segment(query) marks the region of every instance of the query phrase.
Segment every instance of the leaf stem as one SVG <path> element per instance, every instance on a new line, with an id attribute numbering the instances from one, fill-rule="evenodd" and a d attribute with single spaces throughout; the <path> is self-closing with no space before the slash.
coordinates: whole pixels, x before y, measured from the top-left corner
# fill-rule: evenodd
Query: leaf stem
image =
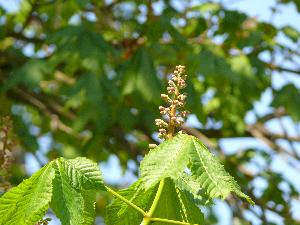
<path id="1" fill-rule="evenodd" d="M 172 224 L 185 225 L 199 225 L 197 224 L 193 224 L 185 222 L 178 221 L 166 219 L 158 218 L 150 218 L 150 221 L 156 222 L 160 222 Z"/>
<path id="2" fill-rule="evenodd" d="M 108 192 L 109 192 L 114 195 L 114 196 L 118 198 L 122 201 L 126 203 L 126 204 L 130 206 L 142 214 L 144 217 L 147 216 L 147 213 L 142 209 L 122 196 L 110 188 L 106 186 L 105 186 Z"/>
<path id="3" fill-rule="evenodd" d="M 151 222 L 153 218 L 151 218 L 153 215 L 159 202 L 159 200 L 161 196 L 164 186 L 165 182 L 165 179 L 162 179 L 159 184 L 159 186 L 154 199 L 149 211 L 144 217 L 143 222 L 142 220 L 142 225 L 147 225 L 151 223 L 149 222 Z"/>

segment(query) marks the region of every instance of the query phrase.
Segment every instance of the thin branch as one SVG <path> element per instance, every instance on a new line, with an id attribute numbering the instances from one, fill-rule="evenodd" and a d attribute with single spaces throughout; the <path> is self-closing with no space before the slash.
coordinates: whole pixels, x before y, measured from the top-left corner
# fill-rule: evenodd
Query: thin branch
<path id="1" fill-rule="evenodd" d="M 36 37 L 32 37 L 30 38 L 25 36 L 20 32 L 9 32 L 8 31 L 7 36 L 13 37 L 13 38 L 28 42 L 34 43 L 38 44 L 46 42 L 45 41 L 44 39 Z"/>
<path id="2" fill-rule="evenodd" d="M 266 63 L 265 66 L 270 69 L 273 70 L 275 70 L 281 72 L 286 72 L 293 73 L 299 75 L 300 75 L 300 70 L 293 69 L 284 67 L 278 65 L 270 64 Z"/>
<path id="3" fill-rule="evenodd" d="M 272 119 L 277 118 L 284 116 L 288 115 L 287 114 L 287 112 L 283 109 L 285 108 L 278 108 L 278 109 L 271 113 L 265 115 L 258 119 L 258 120 L 260 123 L 264 123 Z"/>
<path id="4" fill-rule="evenodd" d="M 19 88 L 15 88 L 14 90 L 10 92 L 10 95 L 19 100 L 21 100 L 25 102 L 30 105 L 34 106 L 46 115 L 51 119 L 51 125 L 53 129 L 58 129 L 68 134 L 74 135 L 73 130 L 73 129 L 62 122 L 57 114 L 53 113 L 47 106 L 47 105 L 40 100 L 29 93 L 24 91 L 23 90 Z"/>
<path id="5" fill-rule="evenodd" d="M 294 144 L 290 139 L 286 138 L 288 143 L 289 143 L 291 149 L 295 155 L 296 156 L 298 156 L 295 158 L 299 159 L 300 158 L 298 153 L 294 145 Z M 286 128 L 283 123 L 282 119 L 280 117 L 279 121 L 280 125 L 284 132 L 284 137 L 288 137 L 288 134 Z"/>
<path id="6" fill-rule="evenodd" d="M 259 127 L 256 125 L 257 126 L 252 126 L 248 131 L 253 135 L 251 136 L 255 137 L 268 145 L 270 148 L 279 153 L 284 153 L 292 157 L 299 159 L 298 156 L 293 153 L 292 153 L 278 145 L 266 137 Z"/>

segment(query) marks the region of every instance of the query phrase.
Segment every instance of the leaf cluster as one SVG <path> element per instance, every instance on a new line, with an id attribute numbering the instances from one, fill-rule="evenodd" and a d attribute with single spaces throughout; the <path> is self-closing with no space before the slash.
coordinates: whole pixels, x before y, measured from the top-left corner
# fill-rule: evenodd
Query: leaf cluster
<path id="1" fill-rule="evenodd" d="M 0 199 L 0 225 L 7 225 L 20 224 L 29 225 L 34 224 L 42 218 L 50 207 L 64 225 L 87 225 L 93 223 L 95 215 L 95 190 L 102 190 L 111 192 L 116 198 L 107 208 L 106 225 L 146 225 L 150 222 L 156 225 L 171 224 L 204 224 L 204 216 L 199 207 L 208 204 L 214 198 L 220 198 L 225 199 L 232 192 L 241 197 L 246 199 L 249 203 L 254 204 L 252 200 L 242 192 L 234 179 L 227 173 L 219 162 L 199 140 L 192 136 L 184 134 L 179 134 L 173 138 L 168 140 L 149 152 L 142 161 L 140 169 L 141 177 L 127 189 L 116 192 L 109 188 L 104 186 L 101 173 L 97 165 L 89 159 L 81 157 L 75 159 L 67 160 L 60 158 L 49 163 L 29 178 L 3 195 Z"/>

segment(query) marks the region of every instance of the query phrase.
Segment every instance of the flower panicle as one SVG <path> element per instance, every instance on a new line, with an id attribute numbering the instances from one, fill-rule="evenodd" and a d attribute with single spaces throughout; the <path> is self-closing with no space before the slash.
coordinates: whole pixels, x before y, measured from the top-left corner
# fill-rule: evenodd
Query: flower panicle
<path id="1" fill-rule="evenodd" d="M 166 121 L 162 119 L 156 119 L 155 122 L 156 126 L 158 126 L 159 130 L 159 135 L 158 133 L 159 138 L 163 139 L 167 139 L 173 136 L 176 128 L 182 125 L 189 112 L 181 109 L 184 107 L 187 96 L 188 95 L 180 91 L 186 87 L 186 83 L 187 75 L 183 73 L 185 73 L 185 67 L 181 65 L 177 65 L 175 69 L 170 80 L 168 81 L 167 94 L 161 94 L 161 98 L 166 102 L 167 106 L 159 106 L 159 110 L 161 115 L 166 119 Z"/>

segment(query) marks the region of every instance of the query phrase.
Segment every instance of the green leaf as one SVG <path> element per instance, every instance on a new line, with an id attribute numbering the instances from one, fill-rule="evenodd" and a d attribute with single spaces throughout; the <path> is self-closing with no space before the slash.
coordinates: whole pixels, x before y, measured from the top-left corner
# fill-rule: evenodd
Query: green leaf
<path id="1" fill-rule="evenodd" d="M 61 164 L 64 170 L 67 175 L 67 178 L 72 186 L 77 189 L 95 189 L 106 190 L 104 186 L 104 185 L 101 172 L 97 164 L 91 160 L 84 157 L 77 157 L 79 158 L 68 160 L 61 160 Z"/>
<path id="2" fill-rule="evenodd" d="M 155 101 L 159 95 L 160 91 L 160 87 L 159 82 L 157 78 L 155 68 L 151 57 L 147 49 L 141 47 L 135 54 L 129 64 L 127 66 L 129 67 L 125 73 L 124 77 L 123 94 L 125 95 L 130 94 L 136 90 L 146 101 Z"/>
<path id="3" fill-rule="evenodd" d="M 83 215 L 84 221 L 83 225 L 89 225 L 94 224 L 95 217 L 96 215 L 95 211 L 95 207 L 96 191 L 94 190 L 82 190 L 81 193 L 84 199 L 84 208 Z"/>
<path id="4" fill-rule="evenodd" d="M 140 225 L 143 218 L 143 215 L 122 201 L 118 199 L 114 199 L 111 205 L 106 208 L 106 225 Z M 129 200 L 133 203 L 141 208 L 145 211 L 149 209 L 154 198 L 158 186 L 151 188 L 146 191 L 141 188 L 141 180 L 139 180 L 133 184 L 128 188 L 117 192 L 122 196 Z"/>
<path id="5" fill-rule="evenodd" d="M 188 197 L 184 192 L 175 187 L 174 182 L 170 179 L 165 179 L 164 183 L 165 182 L 161 196 L 154 214 L 153 215 L 154 218 L 160 218 L 174 220 L 183 222 L 187 222 L 195 224 L 204 224 L 204 219 L 203 215 L 200 210 Z M 158 222 L 154 222 L 153 225 L 164 225 L 167 223 Z"/>
<path id="6" fill-rule="evenodd" d="M 152 217 L 155 218 L 169 219 L 174 220 L 200 224 L 204 224 L 203 215 L 198 207 L 190 200 L 186 194 L 175 187 L 174 182 L 170 179 L 166 179 L 163 190 L 156 209 Z M 114 199 L 111 205 L 107 207 L 106 222 L 107 225 L 140 225 L 143 219 L 143 215 L 122 201 L 118 199 Z M 147 190 L 143 189 L 142 180 L 138 180 L 138 181 L 128 188 L 120 191 L 118 193 L 133 203 L 141 208 L 145 211 L 148 211 L 154 199 L 155 195 L 157 191 L 158 185 L 155 186 Z M 156 225 L 165 224 L 161 222 L 153 222 L 152 224 Z"/>
<path id="7" fill-rule="evenodd" d="M 196 201 L 203 198 L 196 193 L 201 190 L 201 192 L 205 191 L 205 194 L 211 198 L 215 198 L 219 197 L 225 199 L 232 191 L 240 197 L 245 198 L 248 202 L 253 203 L 251 199 L 246 195 L 242 193 L 239 186 L 234 179 L 228 174 L 220 163 L 206 147 L 196 138 L 192 136 L 184 134 L 178 134 L 178 135 L 164 142 L 154 149 L 149 152 L 141 163 L 141 176 L 144 187 L 147 189 L 158 183 L 161 180 L 165 178 L 170 178 L 175 181 L 182 191 L 188 191 Z M 183 173 L 188 167 L 191 171 L 191 176 L 189 176 L 189 180 L 186 180 L 187 184 L 183 184 L 183 180 L 188 177 Z M 199 186 L 194 186 L 197 182 Z"/>
<path id="8" fill-rule="evenodd" d="M 274 94 L 274 99 L 272 103 L 272 106 L 277 107 L 284 107 L 294 121 L 300 121 L 300 107 L 299 109 L 300 101 L 300 92 L 297 87 L 296 87 L 292 84 L 288 84 L 283 87 L 278 92 L 277 90 Z"/>
<path id="9" fill-rule="evenodd" d="M 19 84 L 23 84 L 24 85 L 31 88 L 38 87 L 43 79 L 45 79 L 46 75 L 50 74 L 52 71 L 51 67 L 45 62 L 41 60 L 36 59 L 32 59 L 24 64 L 12 73 L 3 86 L 0 91 L 6 91 Z"/>
<path id="10" fill-rule="evenodd" d="M 198 182 L 193 179 L 192 178 L 191 176 L 184 172 L 180 176 L 175 182 L 176 187 L 177 187 L 182 191 L 186 193 L 189 197 L 191 201 L 193 201 L 198 205 L 210 205 L 212 202 L 209 196 L 206 195 L 205 191 Z"/>
<path id="11" fill-rule="evenodd" d="M 145 157 L 141 163 L 141 167 L 140 168 L 141 172 L 141 176 L 146 189 L 151 187 L 156 184 L 161 180 L 168 177 L 173 178 L 171 179 L 176 180 L 186 167 L 189 159 L 188 154 L 190 148 L 192 143 L 190 137 L 187 135 L 178 135 L 173 138 L 165 141 L 155 148 L 150 151 Z"/>
<path id="12" fill-rule="evenodd" d="M 241 191 L 239 186 L 232 176 L 229 175 L 216 157 L 195 137 L 191 137 L 193 144 L 189 154 L 191 163 L 190 166 L 191 172 L 195 181 L 199 182 L 200 186 L 205 189 L 207 194 L 212 198 L 221 197 L 219 198 L 225 199 L 232 191 L 238 196 L 247 200 L 249 203 L 254 204 L 250 197 L 249 197 L 242 192 Z"/>
<path id="13" fill-rule="evenodd" d="M 56 54 L 51 58 L 51 62 L 55 65 L 62 62 L 67 62 L 67 72 L 73 72 L 80 68 L 85 69 L 91 72 L 98 73 L 101 69 L 105 63 L 107 59 L 107 55 L 108 51 L 114 51 L 106 42 L 100 34 L 100 33 L 89 30 L 86 26 L 77 25 L 79 26 L 66 26 L 55 32 L 49 35 L 48 42 L 50 44 L 55 44 L 57 47 Z"/>
<path id="14" fill-rule="evenodd" d="M 293 42 L 297 42 L 299 40 L 300 36 L 300 32 L 294 28 L 290 26 L 284 26 L 282 29 L 283 33 L 293 41 Z"/>
<path id="15" fill-rule="evenodd" d="M 51 207 L 56 215 L 61 221 L 63 225 L 89 225 L 94 222 L 95 212 L 94 203 L 95 205 L 95 191 L 90 189 L 104 189 L 101 173 L 96 163 L 95 163 L 88 159 L 81 157 L 69 160 L 61 158 L 55 161 L 54 167 L 56 176 L 53 182 L 53 195 L 51 203 Z"/>
<path id="16" fill-rule="evenodd" d="M 84 224 L 84 215 L 83 217 L 84 209 L 84 199 L 79 190 L 74 188 L 69 181 L 68 175 L 65 170 L 63 166 L 63 159 L 56 160 L 54 165 L 55 171 L 55 178 L 53 182 L 53 194 L 51 204 L 52 209 L 63 225 L 80 225 Z"/>
<path id="17" fill-rule="evenodd" d="M 54 177 L 54 171 L 50 163 L 41 169 L 28 179 L 24 180 L 23 182 L 6 193 L 0 198 L 0 224 L 3 225 L 30 225 L 34 224 L 43 217 L 48 209 L 52 194 L 52 181 Z"/>
<path id="18" fill-rule="evenodd" d="M 211 12 L 218 11 L 220 9 L 220 5 L 217 3 L 201 3 L 201 4 L 191 7 L 191 11 L 198 11 L 202 13 Z"/>

